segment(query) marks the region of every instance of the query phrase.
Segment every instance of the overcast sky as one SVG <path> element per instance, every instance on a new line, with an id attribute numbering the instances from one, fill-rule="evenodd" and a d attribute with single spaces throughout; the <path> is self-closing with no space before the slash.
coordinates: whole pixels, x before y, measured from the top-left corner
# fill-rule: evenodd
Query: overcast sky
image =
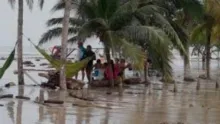
<path id="1" fill-rule="evenodd" d="M 62 11 L 54 13 L 50 11 L 53 6 L 58 0 L 45 0 L 45 2 L 43 10 L 40 10 L 38 6 L 38 1 L 36 0 L 35 5 L 32 11 L 29 11 L 29 10 L 25 2 L 24 11 L 24 34 L 25 34 L 32 39 L 31 40 L 35 42 L 37 44 L 42 34 L 48 29 L 45 24 L 47 20 L 51 18 L 52 17 L 58 17 L 63 15 Z M 0 25 L 1 46 L 13 46 L 16 40 L 17 34 L 17 4 L 14 10 L 11 7 L 8 2 L 8 0 L 0 0 L 0 18 L 1 16 Z M 28 46 L 30 45 L 24 37 L 24 46 Z M 60 39 L 56 39 L 52 41 L 56 43 L 56 44 L 60 44 Z M 91 42 L 94 47 L 98 47 L 100 45 L 95 45 Z M 97 39 L 92 39 L 92 41 L 96 41 L 97 43 Z"/>
<path id="2" fill-rule="evenodd" d="M 34 10 L 33 8 L 32 12 L 28 10 L 28 9 L 25 3 L 24 10 L 24 34 L 25 34 L 29 37 L 35 42 L 37 43 L 39 39 L 43 32 L 45 32 L 47 28 L 46 28 L 45 24 L 46 20 L 52 17 L 52 16 L 56 16 L 60 14 L 61 13 L 52 14 L 50 11 L 50 10 L 57 0 L 46 0 L 45 3 L 44 9 L 41 11 L 37 5 L 39 3 L 35 2 Z M 1 46 L 9 46 L 13 45 L 16 40 L 17 32 L 17 4 L 14 10 L 11 7 L 8 2 L 8 0 L 0 0 L 0 15 L 1 19 L 0 22 L 0 26 Z M 27 42 L 24 38 L 24 44 L 25 46 Z"/>

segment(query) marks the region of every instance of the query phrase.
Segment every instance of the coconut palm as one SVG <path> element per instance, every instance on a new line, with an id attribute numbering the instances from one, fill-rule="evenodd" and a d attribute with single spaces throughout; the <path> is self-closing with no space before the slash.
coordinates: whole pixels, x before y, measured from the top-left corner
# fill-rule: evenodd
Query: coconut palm
<path id="1" fill-rule="evenodd" d="M 186 53 L 186 55 L 185 55 L 180 52 L 181 55 L 183 55 L 184 65 L 184 80 L 189 81 L 193 81 L 191 74 L 189 58 L 190 57 L 189 52 L 189 48 L 190 42 L 189 33 L 198 21 L 201 20 L 203 12 L 203 7 L 200 1 L 196 0 L 180 0 L 182 1 L 170 0 L 174 2 L 172 2 L 174 7 L 171 7 L 174 13 L 174 20 L 178 26 L 176 32 L 178 33 L 181 40 L 184 46 Z"/>
<path id="2" fill-rule="evenodd" d="M 18 0 L 18 20 L 17 24 L 18 22 L 17 31 L 17 50 L 18 66 L 18 81 L 19 85 L 24 85 L 23 67 L 23 37 L 22 39 L 23 31 L 23 8 L 24 10 L 23 5 L 23 0 Z M 34 7 L 33 6 L 34 0 L 26 0 L 26 2 L 30 10 Z M 8 0 L 12 8 L 14 8 L 16 1 L 17 0 Z M 39 1 L 39 5 L 41 9 L 42 9 L 44 1 L 45 0 L 37 0 Z"/>
<path id="3" fill-rule="evenodd" d="M 203 37 L 200 35 L 204 35 L 204 36 L 206 39 L 206 49 L 205 47 L 206 53 L 206 73 L 208 80 L 210 77 L 210 63 L 211 53 L 210 48 L 211 50 L 211 44 L 212 44 L 216 43 L 213 41 L 218 41 L 220 36 L 220 23 L 219 25 L 220 17 L 220 1 L 216 0 L 204 0 L 203 2 L 204 6 L 204 10 L 205 12 L 203 18 L 203 22 L 197 26 L 194 30 L 192 34 L 192 40 L 202 40 L 199 38 Z"/>

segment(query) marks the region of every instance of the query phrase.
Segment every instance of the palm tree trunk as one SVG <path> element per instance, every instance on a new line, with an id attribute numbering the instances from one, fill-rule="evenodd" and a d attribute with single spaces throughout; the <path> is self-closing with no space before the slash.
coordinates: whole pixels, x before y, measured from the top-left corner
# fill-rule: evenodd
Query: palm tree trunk
<path id="1" fill-rule="evenodd" d="M 105 47 L 105 52 L 108 65 L 110 67 L 110 71 L 112 72 L 113 70 L 112 69 L 111 60 L 110 51 L 108 47 L 106 45 Z M 114 80 L 112 79 L 110 80 L 111 88 L 115 87 L 114 86 Z M 111 73 L 111 75 L 112 74 L 114 73 Z M 112 76 L 113 76 L 114 75 L 112 75 Z"/>
<path id="2" fill-rule="evenodd" d="M 190 81 L 194 79 L 192 77 L 191 74 L 190 66 L 189 55 L 190 57 L 189 52 L 189 45 L 190 44 L 186 43 L 185 49 L 187 56 L 184 56 L 184 80 L 186 81 Z"/>
<path id="3" fill-rule="evenodd" d="M 207 31 L 208 36 L 207 34 L 208 37 L 207 38 L 206 51 L 206 67 L 207 79 L 210 79 L 210 59 L 211 55 L 210 51 L 211 47 L 211 32 Z"/>
<path id="4" fill-rule="evenodd" d="M 23 0 L 19 0 L 18 3 L 18 19 L 17 34 L 17 42 L 18 44 L 17 49 L 17 53 L 18 61 L 17 59 L 18 75 L 18 81 L 19 85 L 24 85 L 24 81 L 23 68 L 23 43 L 22 44 L 23 40 L 23 36 L 22 38 L 23 32 Z"/>
<path id="5" fill-rule="evenodd" d="M 16 117 L 16 124 L 22 124 L 22 112 L 23 108 L 22 110 L 23 102 L 22 100 L 18 100 L 17 108 Z M 19 85 L 18 90 L 18 94 L 19 96 L 23 96 L 24 94 L 24 87 L 20 87 Z"/>
<path id="6" fill-rule="evenodd" d="M 69 21 L 71 6 L 71 0 L 65 0 L 65 4 L 64 17 L 63 23 L 62 36 L 62 45 L 61 56 L 61 60 L 63 63 L 60 73 L 60 85 L 61 89 L 65 90 L 67 89 L 66 82 L 65 66 L 66 59 L 67 53 L 67 45 L 68 35 Z"/>

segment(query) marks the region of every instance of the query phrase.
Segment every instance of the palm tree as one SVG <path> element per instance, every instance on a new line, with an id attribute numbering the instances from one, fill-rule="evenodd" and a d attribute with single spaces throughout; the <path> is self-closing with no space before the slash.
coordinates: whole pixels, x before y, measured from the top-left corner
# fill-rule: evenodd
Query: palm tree
<path id="1" fill-rule="evenodd" d="M 18 0 L 18 20 L 17 24 L 18 22 L 17 31 L 17 41 L 18 45 L 17 48 L 18 68 L 18 84 L 20 85 L 24 85 L 23 67 L 23 36 L 22 38 L 23 32 L 23 0 Z M 27 0 L 26 2 L 30 10 L 31 9 L 33 8 L 33 2 L 35 1 L 31 0 Z M 14 8 L 16 1 L 17 0 L 8 0 L 12 8 Z M 39 4 L 41 9 L 42 9 L 44 1 L 45 0 L 39 0 Z"/>
<path id="2" fill-rule="evenodd" d="M 61 60 L 63 63 L 63 65 L 61 66 L 63 66 L 60 72 L 60 85 L 61 89 L 67 90 L 65 89 L 67 89 L 66 82 L 65 67 L 66 58 L 67 54 L 67 47 L 68 33 L 69 25 L 69 21 L 71 6 L 71 0 L 65 0 L 65 4 L 64 17 L 63 22 L 62 37 L 62 45 L 61 56 Z"/>
<path id="3" fill-rule="evenodd" d="M 135 53 L 130 51 L 124 47 L 127 45 L 131 48 L 135 48 L 129 43 L 133 43 L 146 46 L 147 50 L 150 54 L 153 59 L 153 64 L 155 68 L 164 73 L 163 77 L 168 80 L 172 78 L 172 69 L 170 65 L 170 61 L 172 56 L 170 49 L 170 45 L 174 44 L 178 48 L 184 51 L 183 46 L 178 36 L 169 20 L 163 16 L 165 9 L 161 7 L 156 3 L 149 2 L 145 1 L 143 5 L 143 1 L 131 0 L 124 3 L 120 3 L 115 0 L 111 1 L 101 0 L 91 0 L 93 1 L 86 2 L 82 4 L 74 3 L 78 12 L 78 16 L 82 15 L 87 19 L 82 21 L 82 18 L 71 18 L 69 22 L 73 25 L 69 29 L 73 40 L 68 41 L 75 41 L 79 38 L 83 38 L 95 35 L 104 43 L 107 60 L 110 60 L 109 51 L 113 49 L 113 51 L 115 46 L 123 46 L 123 55 L 131 58 L 131 53 L 133 53 L 133 60 L 137 60 L 137 58 L 144 58 L 142 57 L 138 57 L 134 55 Z M 54 28 L 45 33 L 41 39 L 40 44 L 44 43 L 51 39 L 55 37 L 60 36 L 60 28 Z M 55 18 L 48 21 L 48 25 L 53 26 L 62 22 L 62 18 Z M 63 3 L 58 3 L 54 8 L 54 10 L 62 9 Z M 80 25 L 76 24 L 80 22 Z"/>
<path id="4" fill-rule="evenodd" d="M 182 0 L 180 1 L 170 0 L 173 1 L 173 6 L 176 6 L 170 9 L 174 10 L 173 11 L 175 16 L 174 15 L 174 19 L 177 25 L 178 25 L 177 30 L 176 30 L 184 46 L 186 53 L 186 55 L 182 54 L 181 50 L 180 53 L 183 57 L 184 63 L 184 80 L 187 81 L 193 81 L 193 79 L 191 75 L 190 64 L 190 60 L 189 50 L 190 42 L 189 33 L 198 21 L 201 20 L 203 12 L 203 7 L 200 1 L 196 0 Z"/>
<path id="5" fill-rule="evenodd" d="M 206 74 L 208 79 L 210 79 L 210 68 L 211 48 L 212 40 L 213 42 L 219 40 L 220 35 L 219 30 L 220 32 L 220 27 L 219 23 L 220 19 L 220 1 L 216 0 L 205 0 L 203 1 L 204 7 L 204 13 L 203 22 L 197 26 L 194 30 L 192 34 L 192 40 L 197 40 L 202 37 L 200 36 L 205 34 L 206 40 L 205 51 L 206 49 Z"/>

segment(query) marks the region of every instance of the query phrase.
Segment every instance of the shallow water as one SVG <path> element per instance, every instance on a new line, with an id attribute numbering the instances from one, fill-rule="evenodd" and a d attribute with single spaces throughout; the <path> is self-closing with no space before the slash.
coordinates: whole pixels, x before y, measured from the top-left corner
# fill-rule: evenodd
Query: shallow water
<path id="1" fill-rule="evenodd" d="M 15 86 L 8 89 L 4 88 L 0 91 L 0 95 L 11 93 L 15 96 L 19 94 L 30 97 L 32 100 L 4 99 L 0 99 L 0 104 L 5 105 L 0 108 L 0 124 L 183 124 L 216 124 L 220 123 L 219 114 L 220 116 L 220 91 L 215 89 L 215 83 L 211 81 L 201 81 L 201 89 L 196 92 L 196 82 L 190 83 L 178 82 L 178 93 L 172 93 L 173 85 L 162 85 L 158 83 L 156 78 L 152 78 L 154 83 L 151 90 L 147 89 L 142 85 L 133 86 L 128 88 L 123 91 L 123 96 L 118 96 L 118 89 L 114 89 L 113 95 L 106 95 L 107 89 L 93 89 L 81 91 L 74 91 L 73 93 L 84 97 L 88 96 L 93 98 L 96 100 L 92 102 L 77 99 L 68 96 L 68 93 L 47 90 L 31 86 L 19 87 Z M 0 87 L 11 81 L 17 82 L 17 76 L 12 73 L 16 67 L 16 60 L 6 73 L 1 81 Z M 174 61 L 173 65 L 174 71 L 174 75 L 177 80 L 181 80 L 183 76 L 183 62 L 177 57 Z M 36 99 L 41 100 L 45 99 L 62 100 L 66 101 L 64 105 L 46 105 L 34 103 Z M 191 60 L 192 70 L 192 75 L 195 77 L 205 72 L 201 70 L 202 64 L 197 62 L 197 60 Z M 219 61 L 213 60 L 211 65 L 213 79 L 216 79 L 219 74 Z M 37 72 L 29 72 L 39 83 L 45 80 L 37 76 Z M 45 62 L 45 60 L 38 62 L 33 61 L 38 69 L 46 69 L 38 65 Z M 26 85 L 34 84 L 31 80 L 25 77 Z M 73 103 L 79 105 L 73 107 Z M 4 61 L 0 61 L 1 64 Z"/>
<path id="2" fill-rule="evenodd" d="M 154 90 L 154 85 L 151 94 L 148 93 L 149 90 L 142 85 L 137 86 L 133 86 L 124 90 L 123 96 L 119 97 L 116 88 L 112 95 L 106 95 L 106 89 L 91 89 L 87 92 L 85 89 L 83 97 L 92 97 L 96 101 L 85 101 L 69 97 L 65 92 L 45 90 L 38 87 L 24 86 L 26 87 L 13 87 L 9 89 L 4 89 L 1 94 L 13 93 L 16 97 L 17 94 L 31 97 L 31 101 L 12 99 L 1 99 L 0 104 L 5 105 L 0 108 L 0 122 L 6 124 L 146 124 L 160 124 L 164 123 L 173 124 L 181 123 L 188 124 L 218 124 L 220 121 L 219 114 L 220 116 L 220 91 L 215 89 L 215 83 L 211 82 L 202 81 L 200 91 L 196 91 L 196 83 L 184 84 L 178 84 L 178 93 L 172 93 L 173 85 L 168 85 L 164 86 L 163 90 Z M 49 99 L 58 100 L 65 100 L 65 105 L 52 105 L 48 106 L 39 104 L 32 102 L 36 99 L 45 100 Z M 82 91 L 73 92 L 79 96 L 82 96 Z M 82 106 L 73 106 L 72 103 L 77 104 Z"/>

